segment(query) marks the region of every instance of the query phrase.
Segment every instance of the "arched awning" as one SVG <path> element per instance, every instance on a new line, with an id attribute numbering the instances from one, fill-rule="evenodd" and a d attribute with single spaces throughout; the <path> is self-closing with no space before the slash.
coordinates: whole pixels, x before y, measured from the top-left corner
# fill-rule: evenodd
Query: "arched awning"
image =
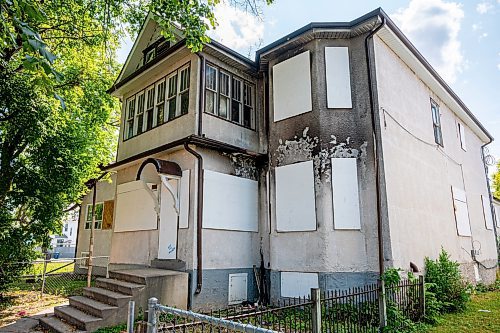
<path id="1" fill-rule="evenodd" d="M 154 158 L 147 158 L 141 165 L 138 171 L 137 175 L 136 180 L 140 180 L 141 174 L 146 165 L 153 164 L 159 174 L 181 177 L 182 175 L 182 169 L 177 163 Z"/>

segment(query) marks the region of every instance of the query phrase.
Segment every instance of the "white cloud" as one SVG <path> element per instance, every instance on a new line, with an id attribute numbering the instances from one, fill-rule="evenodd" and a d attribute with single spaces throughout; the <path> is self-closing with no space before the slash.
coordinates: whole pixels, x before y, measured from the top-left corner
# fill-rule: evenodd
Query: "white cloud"
<path id="1" fill-rule="evenodd" d="M 490 10 L 494 8 L 494 7 L 491 3 L 487 2 L 484 2 L 477 4 L 476 9 L 477 12 L 481 14 L 485 14 L 490 11 Z M 500 3 L 500 1 L 498 0 L 496 1 Z"/>
<path id="2" fill-rule="evenodd" d="M 442 0 L 411 0 L 407 8 L 400 9 L 393 16 L 398 25 L 414 44 L 445 80 L 452 83 L 456 81 L 458 74 L 463 71 L 464 62 L 464 58 L 459 37 L 459 33 L 464 15 L 461 4 Z"/>
<path id="3" fill-rule="evenodd" d="M 478 24 L 472 24 L 472 29 L 473 31 L 477 31 L 482 29 L 482 24 L 480 23 Z"/>
<path id="4" fill-rule="evenodd" d="M 210 37 L 219 42 L 242 53 L 244 53 L 252 48 L 262 40 L 264 33 L 264 24 L 260 19 L 249 13 L 237 8 L 235 8 L 224 2 L 222 2 L 216 6 L 214 13 L 218 23 L 217 27 L 209 33 Z"/>

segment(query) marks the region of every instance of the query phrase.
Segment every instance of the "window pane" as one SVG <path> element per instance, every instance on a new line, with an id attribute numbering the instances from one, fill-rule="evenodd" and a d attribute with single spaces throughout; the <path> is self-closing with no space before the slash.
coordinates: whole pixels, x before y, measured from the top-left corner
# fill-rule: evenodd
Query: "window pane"
<path id="1" fill-rule="evenodd" d="M 145 95 L 143 94 L 138 97 L 138 105 L 137 112 L 138 114 L 143 113 L 144 109 L 144 107 Z"/>
<path id="2" fill-rule="evenodd" d="M 86 220 L 87 221 L 91 221 L 92 219 L 92 205 L 87 205 Z"/>
<path id="3" fill-rule="evenodd" d="M 215 93 L 211 91 L 207 90 L 206 92 L 205 111 L 214 114 L 215 112 Z"/>
<path id="4" fill-rule="evenodd" d="M 157 103 L 163 102 L 165 99 L 165 82 L 161 82 L 161 83 L 157 85 Z"/>
<path id="5" fill-rule="evenodd" d="M 133 120 L 127 122 L 128 126 L 128 131 L 126 139 L 127 138 L 131 138 L 133 135 L 133 129 L 134 125 Z"/>
<path id="6" fill-rule="evenodd" d="M 189 91 L 187 91 L 181 94 L 181 115 L 187 114 L 188 113 L 189 103 Z"/>
<path id="7" fill-rule="evenodd" d="M 154 89 L 149 89 L 147 93 L 147 107 L 148 109 L 153 107 L 154 105 Z"/>
<path id="8" fill-rule="evenodd" d="M 216 73 L 217 73 L 216 69 L 208 65 L 206 67 L 206 80 L 205 85 L 206 83 L 206 88 L 209 89 L 216 91 Z"/>
<path id="9" fill-rule="evenodd" d="M 170 78 L 169 79 L 169 87 L 168 98 L 175 96 L 177 93 L 177 75 L 175 75 Z"/>
<path id="10" fill-rule="evenodd" d="M 128 119 L 133 118 L 135 114 L 135 98 L 130 100 L 129 99 L 128 108 Z"/>
<path id="11" fill-rule="evenodd" d="M 146 111 L 146 130 L 150 130 L 152 128 L 153 122 L 153 109 L 151 109 Z"/>
<path id="12" fill-rule="evenodd" d="M 175 118 L 176 112 L 176 97 L 175 97 L 171 99 L 167 102 L 168 104 L 168 120 L 173 120 L 171 119 Z"/>
<path id="13" fill-rule="evenodd" d="M 220 73 L 220 94 L 225 96 L 229 96 L 229 84 L 230 80 L 229 79 L 229 75 L 228 75 L 224 73 Z"/>
<path id="14" fill-rule="evenodd" d="M 221 95 L 220 97 L 219 106 L 219 116 L 225 118 L 229 117 L 228 116 L 229 111 L 230 99 Z"/>
<path id="15" fill-rule="evenodd" d="M 187 68 L 182 70 L 181 73 L 180 91 L 183 91 L 189 88 L 189 79 L 190 69 L 189 67 Z"/>
<path id="16" fill-rule="evenodd" d="M 103 203 L 100 203 L 96 204 L 96 211 L 95 209 L 96 220 L 102 220 L 103 214 Z"/>
<path id="17" fill-rule="evenodd" d="M 144 113 L 142 113 L 138 116 L 137 121 L 138 122 L 137 124 L 138 128 L 137 126 L 137 134 L 141 134 L 143 131 L 143 123 Z"/>
<path id="18" fill-rule="evenodd" d="M 233 78 L 232 83 L 232 98 L 238 101 L 241 101 L 241 81 L 237 80 Z"/>
<path id="19" fill-rule="evenodd" d="M 157 125 L 159 125 L 163 124 L 164 120 L 164 104 L 162 103 L 157 106 Z"/>
<path id="20" fill-rule="evenodd" d="M 245 84 L 244 87 L 244 104 L 249 106 L 253 106 L 253 97 L 252 86 Z"/>
<path id="21" fill-rule="evenodd" d="M 246 127 L 252 127 L 252 113 L 253 109 L 250 107 L 246 105 L 245 104 L 243 111 L 243 125 Z"/>
<path id="22" fill-rule="evenodd" d="M 240 122 L 240 113 L 241 103 L 238 102 L 234 100 L 232 102 L 231 116 L 231 120 L 235 122 Z"/>

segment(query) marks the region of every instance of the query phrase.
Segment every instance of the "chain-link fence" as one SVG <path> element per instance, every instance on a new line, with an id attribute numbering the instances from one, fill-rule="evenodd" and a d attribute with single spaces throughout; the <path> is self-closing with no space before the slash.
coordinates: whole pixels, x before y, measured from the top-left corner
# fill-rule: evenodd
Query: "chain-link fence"
<path id="1" fill-rule="evenodd" d="M 25 267 L 15 281 L 9 284 L 9 289 L 28 290 L 40 292 L 40 295 L 48 294 L 66 296 L 80 295 L 83 288 L 87 286 L 87 273 L 89 257 L 82 257 L 78 258 L 60 259 L 37 260 L 29 262 L 20 262 L 8 263 L 4 265 L 6 270 L 10 270 L 8 266 Z M 92 257 L 93 267 L 92 281 L 98 276 L 107 276 L 109 261 L 109 257 L 105 256 Z"/>

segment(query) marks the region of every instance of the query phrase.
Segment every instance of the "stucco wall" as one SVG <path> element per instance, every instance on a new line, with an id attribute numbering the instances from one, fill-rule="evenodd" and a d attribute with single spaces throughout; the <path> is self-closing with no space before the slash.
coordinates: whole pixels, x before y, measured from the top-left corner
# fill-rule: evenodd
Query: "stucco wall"
<path id="1" fill-rule="evenodd" d="M 363 36 L 347 40 L 343 39 L 333 40 L 329 39 L 315 40 L 299 48 L 281 55 L 269 62 L 270 92 L 270 101 L 269 124 L 270 128 L 269 147 L 271 171 L 270 178 L 271 208 L 275 203 L 275 186 L 274 173 L 275 167 L 312 159 L 315 163 L 315 195 L 317 230 L 305 232 L 276 232 L 276 213 L 273 208 L 271 214 L 270 257 L 266 267 L 274 271 L 331 272 L 347 273 L 354 272 L 376 272 L 378 267 L 375 198 L 375 192 L 370 115 L 364 51 Z M 306 50 L 311 52 L 312 106 L 312 111 L 277 122 L 273 122 L 272 66 Z M 325 151 L 335 147 L 341 150 L 345 148 L 343 157 L 357 157 L 361 221 L 361 230 L 335 230 L 333 222 L 333 209 L 330 165 L 328 161 L 331 156 L 324 156 Z M 349 48 L 352 96 L 353 109 L 327 109 L 327 102 L 325 68 L 325 46 L 345 46 Z M 334 283 L 328 282 L 328 288 L 335 288 Z M 279 288 L 274 281 L 273 289 Z M 318 167 L 325 162 L 324 169 Z M 295 144 L 302 148 L 295 149 Z"/>
<path id="2" fill-rule="evenodd" d="M 442 247 L 451 254 L 452 258 L 461 263 L 472 263 L 471 253 L 472 247 L 482 249 L 476 259 L 488 267 L 493 267 L 497 261 L 493 230 L 486 230 L 480 195 L 488 195 L 483 163 L 481 157 L 481 140 L 466 126 L 465 133 L 467 151 L 462 150 L 457 125 L 458 118 L 416 75 L 387 45 L 375 36 L 376 73 L 384 171 L 392 252 L 393 265 L 407 270 L 411 261 L 423 269 L 424 257 L 436 258 Z M 472 237 L 457 236 L 451 190 L 451 185 L 466 191 Z M 440 108 L 444 148 L 437 148 L 434 139 L 430 98 L 437 102 Z M 494 277 L 495 270 L 491 269 L 488 274 L 482 270 L 484 280 L 491 281 Z M 474 278 L 469 269 L 467 274 L 470 279 Z"/>

